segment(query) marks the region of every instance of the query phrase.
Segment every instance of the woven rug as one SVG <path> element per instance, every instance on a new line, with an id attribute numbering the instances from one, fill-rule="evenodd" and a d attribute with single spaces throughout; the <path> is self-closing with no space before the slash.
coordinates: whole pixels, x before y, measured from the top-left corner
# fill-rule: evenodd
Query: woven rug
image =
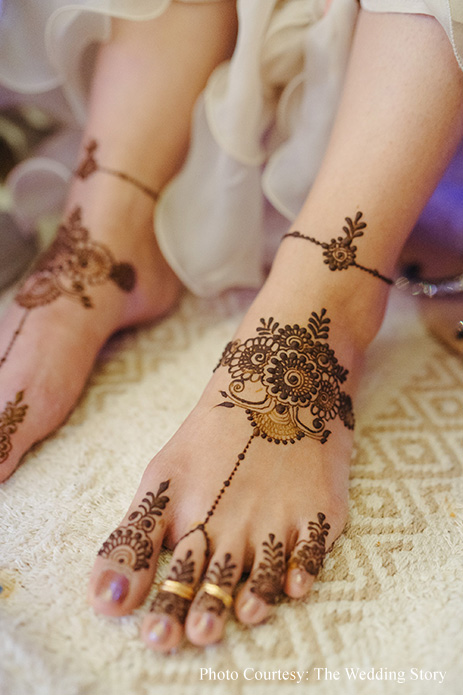
<path id="1" fill-rule="evenodd" d="M 299 602 L 283 601 L 266 625 L 248 630 L 231 620 L 223 643 L 203 651 L 187 645 L 169 657 L 149 653 L 138 639 L 138 631 L 149 602 L 127 618 L 111 619 L 95 616 L 85 602 L 87 578 L 98 546 L 126 511 L 147 462 L 174 432 L 199 397 L 214 364 L 240 318 L 246 299 L 235 294 L 210 302 L 186 296 L 175 314 L 161 323 L 118 336 L 103 352 L 83 397 L 66 425 L 28 455 L 24 464 L 0 491 L 0 695 L 125 695 L 225 693 L 229 695 L 307 692 L 317 695 L 393 693 L 459 695 L 463 690 L 463 365 L 429 337 L 418 320 L 412 300 L 396 292 L 382 331 L 368 353 L 367 372 L 357 403 L 358 423 L 350 489 L 350 520 L 317 581 L 310 600 Z M 161 559 L 158 582 L 169 559 L 167 552 Z"/>

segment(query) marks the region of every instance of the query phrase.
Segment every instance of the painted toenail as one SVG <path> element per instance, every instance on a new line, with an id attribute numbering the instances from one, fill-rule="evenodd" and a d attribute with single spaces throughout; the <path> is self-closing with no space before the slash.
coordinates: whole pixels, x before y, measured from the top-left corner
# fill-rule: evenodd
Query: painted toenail
<path id="1" fill-rule="evenodd" d="M 153 622 L 149 632 L 148 637 L 149 641 L 157 644 L 161 644 L 166 641 L 170 634 L 172 627 L 170 620 L 166 618 L 158 618 Z"/>
<path id="2" fill-rule="evenodd" d="M 119 574 L 112 570 L 106 570 L 100 577 L 96 588 L 95 595 L 97 598 L 106 602 L 121 603 L 123 602 L 127 595 L 129 590 L 129 581 L 126 576 Z"/>

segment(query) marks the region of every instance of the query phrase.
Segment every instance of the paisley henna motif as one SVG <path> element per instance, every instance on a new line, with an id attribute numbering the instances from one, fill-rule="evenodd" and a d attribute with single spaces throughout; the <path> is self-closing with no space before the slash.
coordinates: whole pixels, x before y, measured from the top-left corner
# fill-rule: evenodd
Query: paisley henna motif
<path id="1" fill-rule="evenodd" d="M 118 527 L 103 544 L 98 553 L 99 556 L 130 568 L 134 571 L 149 568 L 149 561 L 153 553 L 153 545 L 150 535 L 154 530 L 158 520 L 170 500 L 164 493 L 168 489 L 170 481 L 161 483 L 155 496 L 152 492 L 147 492 L 137 510 L 130 514 L 127 525 Z"/>
<path id="2" fill-rule="evenodd" d="M 28 405 L 22 403 L 24 395 L 24 390 L 17 393 L 14 401 L 8 401 L 2 413 L 0 413 L 0 465 L 7 460 L 12 448 L 11 437 L 18 429 L 18 425 L 22 423 L 26 415 Z"/>

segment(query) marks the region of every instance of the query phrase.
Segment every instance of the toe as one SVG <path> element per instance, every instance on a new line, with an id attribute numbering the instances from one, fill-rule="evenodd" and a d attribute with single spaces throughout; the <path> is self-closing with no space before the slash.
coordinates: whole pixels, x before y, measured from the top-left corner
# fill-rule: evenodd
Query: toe
<path id="1" fill-rule="evenodd" d="M 311 520 L 300 530 L 298 538 L 290 557 L 285 583 L 285 592 L 289 597 L 297 599 L 302 598 L 308 594 L 318 573 L 322 567 L 325 556 L 328 551 L 327 540 L 330 536 L 334 536 L 331 526 L 328 522 L 325 514 L 320 512 L 316 515 L 317 521 Z"/>
<path id="2" fill-rule="evenodd" d="M 281 594 L 286 570 L 285 553 L 285 546 L 283 540 L 283 533 L 278 536 L 270 532 L 257 547 L 253 567 L 249 578 L 239 594 L 235 604 L 235 613 L 239 620 L 246 624 L 259 624 L 269 616 L 272 606 L 276 604 Z"/>
<path id="3" fill-rule="evenodd" d="M 188 639 L 194 644 L 200 646 L 215 643 L 221 639 L 227 619 L 233 604 L 233 592 L 241 576 L 243 567 L 243 551 L 242 544 L 230 542 L 224 551 L 220 546 L 211 559 L 204 577 L 188 614 L 185 629 Z"/>
<path id="4" fill-rule="evenodd" d="M 146 644 L 155 651 L 166 652 L 170 651 L 179 645 L 183 637 L 185 620 L 195 593 L 195 589 L 203 572 L 208 550 L 208 539 L 204 532 L 200 528 L 181 539 L 175 548 L 166 579 L 161 585 L 160 589 L 154 600 L 149 614 L 145 619 L 142 629 L 142 637 Z"/>
<path id="5" fill-rule="evenodd" d="M 144 494 L 137 494 L 124 520 L 110 535 L 100 549 L 92 573 L 89 586 L 89 600 L 97 613 L 114 616 L 127 614 L 142 603 L 150 590 L 155 572 L 157 560 L 164 536 L 165 528 L 164 516 L 170 501 L 169 481 L 165 481 L 152 488 L 157 492 L 149 490 Z"/>

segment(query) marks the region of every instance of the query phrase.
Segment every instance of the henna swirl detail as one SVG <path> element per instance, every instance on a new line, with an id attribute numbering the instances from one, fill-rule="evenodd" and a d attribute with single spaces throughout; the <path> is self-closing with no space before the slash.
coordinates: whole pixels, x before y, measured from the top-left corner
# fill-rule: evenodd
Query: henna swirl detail
<path id="1" fill-rule="evenodd" d="M 134 571 L 149 568 L 149 561 L 153 553 L 153 544 L 149 535 L 154 531 L 158 519 L 162 514 L 171 498 L 163 494 L 169 488 L 170 480 L 161 483 L 155 496 L 152 492 L 147 492 L 137 510 L 131 513 L 128 519 L 128 524 L 118 527 L 103 544 L 98 553 L 99 556 L 130 568 Z"/>
<path id="2" fill-rule="evenodd" d="M 328 342 L 330 320 L 324 308 L 320 313 L 312 312 L 306 327 L 295 324 L 282 327 L 273 318 L 261 320 L 261 324 L 257 329 L 258 336 L 242 342 L 237 339 L 227 345 L 218 366 L 226 367 L 232 379 L 227 392 L 220 392 L 227 400 L 218 405 L 225 407 L 237 406 L 245 409 L 256 435 L 278 444 L 293 443 L 307 435 L 325 444 L 331 432 L 326 427 L 326 423 L 339 417 L 347 428 L 353 429 L 355 421 L 350 397 L 340 389 L 349 372 L 341 366 Z"/>

